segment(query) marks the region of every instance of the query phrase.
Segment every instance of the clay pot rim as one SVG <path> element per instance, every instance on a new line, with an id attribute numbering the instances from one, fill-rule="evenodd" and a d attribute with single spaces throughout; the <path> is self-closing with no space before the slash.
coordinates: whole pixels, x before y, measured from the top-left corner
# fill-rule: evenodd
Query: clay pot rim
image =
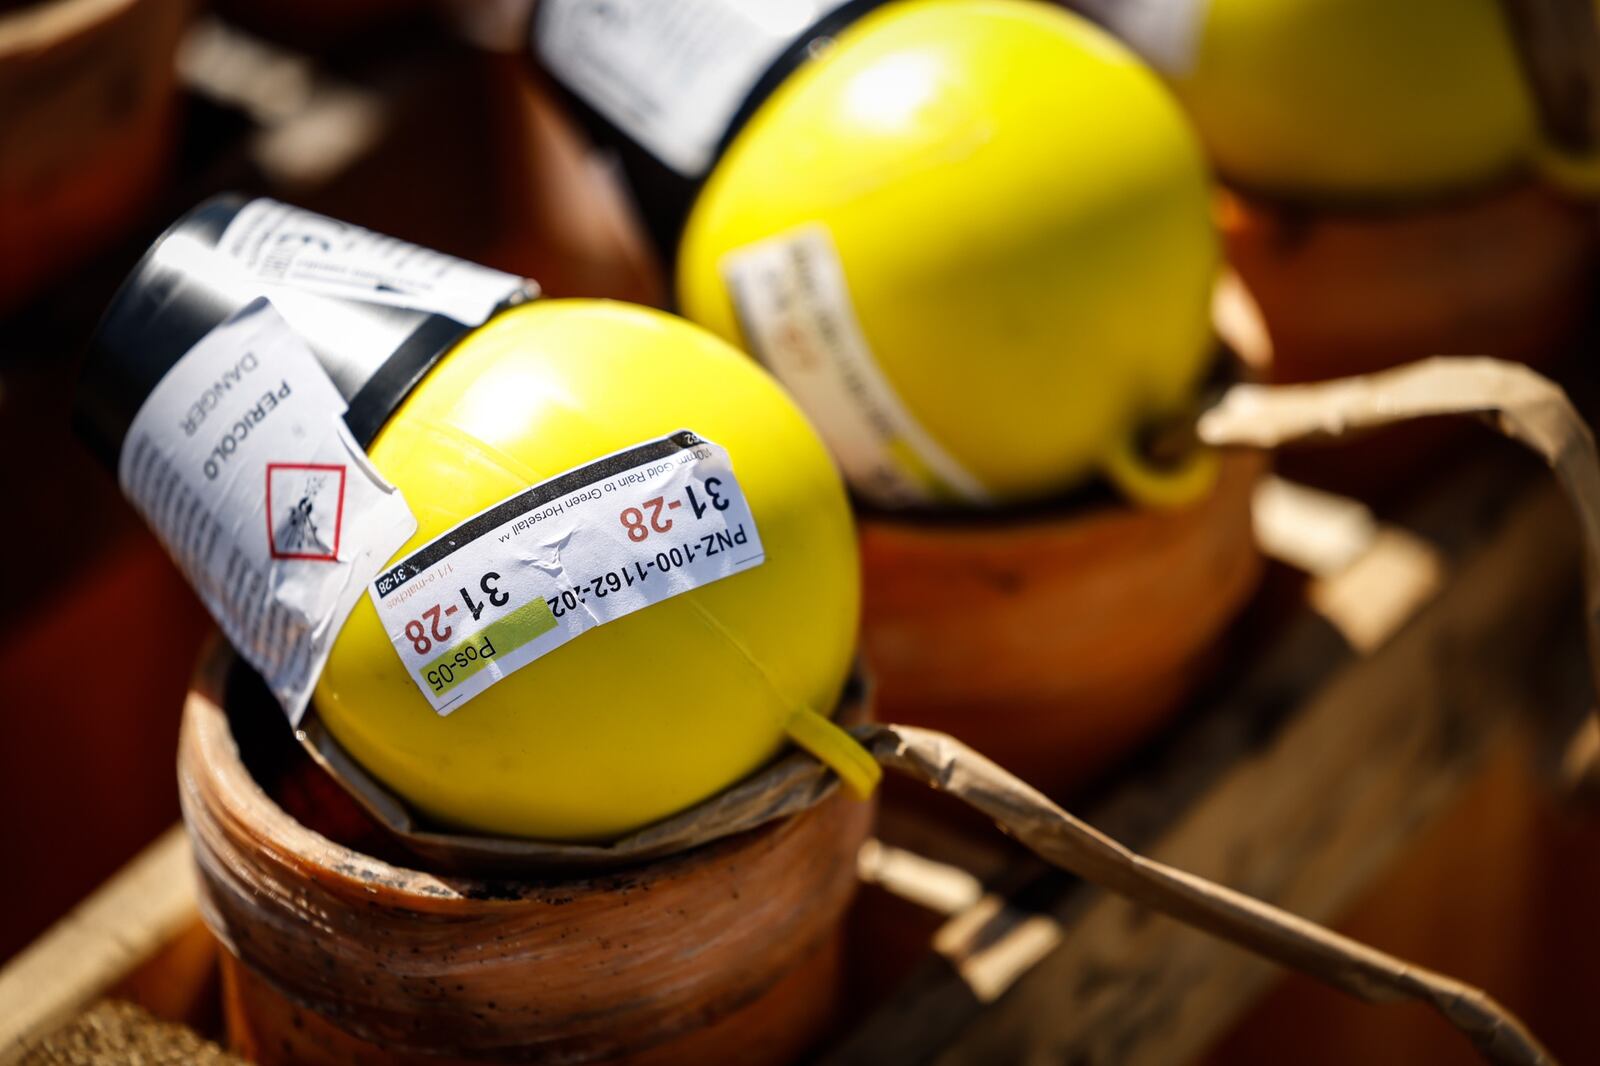
<path id="1" fill-rule="evenodd" d="M 296 820 L 267 793 L 244 763 L 229 724 L 222 691 L 233 653 L 221 635 L 214 632 L 201 656 L 185 702 L 178 756 L 180 805 L 192 839 L 201 828 L 232 835 L 227 827 L 198 825 L 199 821 L 248 825 L 259 835 L 261 847 L 279 865 L 296 868 L 327 890 L 360 898 L 370 897 L 376 884 L 417 909 L 435 909 L 466 900 L 487 904 L 550 900 L 565 902 L 575 895 L 610 893 L 626 887 L 647 869 L 652 879 L 677 877 L 699 867 L 711 865 L 764 836 L 784 832 L 799 818 L 816 811 L 836 789 L 829 789 L 807 807 L 773 820 L 678 851 L 611 868 L 567 872 L 542 869 L 525 875 L 487 876 L 464 872 L 435 872 L 391 863 L 330 839 Z M 201 801 L 202 784 L 194 777 L 196 763 L 207 768 L 209 798 Z"/>
<path id="2" fill-rule="evenodd" d="M 1067 530 L 1090 530 L 1148 523 L 1184 522 L 1203 511 L 1215 497 L 1216 489 L 1181 509 L 1161 510 L 1126 501 L 1097 484 L 1049 501 L 1005 509 L 977 512 L 893 512 L 857 509 L 858 526 L 864 535 L 890 535 L 902 539 L 946 543 L 956 538 L 991 543 L 1056 535 Z M 1265 452 L 1252 449 L 1220 450 L 1218 484 L 1234 471 L 1263 474 L 1269 461 Z"/>
<path id="3" fill-rule="evenodd" d="M 1324 220 L 1351 225 L 1377 225 L 1408 222 L 1419 216 L 1447 215 L 1471 210 L 1494 200 L 1535 193 L 1579 205 L 1588 202 L 1583 198 L 1559 188 L 1541 176 L 1530 163 L 1524 162 L 1482 177 L 1424 195 L 1410 194 L 1391 196 L 1366 195 L 1328 196 L 1262 188 L 1218 174 L 1214 190 L 1214 214 L 1223 233 L 1238 226 L 1242 219 L 1240 204 L 1253 211 L 1269 211 L 1291 218 L 1302 218 L 1308 223 Z"/>
<path id="4" fill-rule="evenodd" d="M 51 46 L 64 40 L 100 26 L 145 0 L 35 0 L 28 5 L 0 15 L 0 61 Z"/>
<path id="5" fill-rule="evenodd" d="M 445 872 L 490 878 L 562 878 L 623 870 L 775 822 L 817 806 L 840 785 L 830 770 L 795 744 L 787 744 L 765 764 L 701 802 L 633 830 L 605 844 L 551 841 L 451 828 L 434 823 L 414 810 L 411 804 L 374 777 L 312 715 L 296 733 L 302 750 L 400 846 L 425 863 L 434 862 Z M 847 729 L 870 721 L 873 686 L 863 662 L 855 661 L 831 718 Z"/>

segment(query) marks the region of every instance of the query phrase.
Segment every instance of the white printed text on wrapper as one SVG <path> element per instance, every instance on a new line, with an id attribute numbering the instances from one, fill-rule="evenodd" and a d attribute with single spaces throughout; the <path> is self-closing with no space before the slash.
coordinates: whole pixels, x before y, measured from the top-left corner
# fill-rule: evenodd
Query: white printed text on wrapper
<path id="1" fill-rule="evenodd" d="M 539 59 L 572 91 L 667 166 L 685 176 L 700 177 L 711 167 L 719 141 L 761 76 L 801 31 L 841 4 L 840 0 L 544 0 L 536 11 Z"/>
<path id="2" fill-rule="evenodd" d="M 377 473 L 342 421 L 347 405 L 311 352 L 265 299 L 256 299 L 207 334 L 165 374 L 135 416 L 121 451 L 118 480 L 240 654 L 259 671 L 293 723 L 298 724 L 335 637 L 371 577 L 416 530 L 416 521 L 400 493 Z"/>
<path id="3" fill-rule="evenodd" d="M 720 264 L 750 350 L 781 381 L 811 418 L 856 492 L 882 507 L 920 506 L 947 497 L 981 505 L 989 502 L 989 493 L 917 421 L 879 365 L 857 318 L 840 258 L 828 229 L 813 222 L 730 252 Z"/>
<path id="4" fill-rule="evenodd" d="M 1098 22 L 1146 59 L 1155 69 L 1171 77 L 1182 77 L 1193 73 L 1210 8 L 1210 0 L 1076 0 L 1075 8 Z"/>
<path id="5" fill-rule="evenodd" d="M 525 279 L 273 200 L 259 197 L 240 208 L 217 241 L 218 250 L 235 261 L 256 292 L 267 286 L 444 315 L 468 325 L 481 325 L 501 306 L 524 292 Z M 283 293 L 268 291 L 276 299 Z M 292 322 L 296 315 L 284 311 Z"/>

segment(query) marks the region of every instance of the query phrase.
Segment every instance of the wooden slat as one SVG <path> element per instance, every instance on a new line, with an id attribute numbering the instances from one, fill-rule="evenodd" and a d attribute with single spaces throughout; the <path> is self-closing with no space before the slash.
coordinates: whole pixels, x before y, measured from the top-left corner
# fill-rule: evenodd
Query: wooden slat
<path id="1" fill-rule="evenodd" d="M 0 1064 L 15 1061 L 31 1046 L 77 1014 L 198 922 L 194 874 L 188 841 L 181 826 L 173 826 L 0 971 Z M 12 876 L 26 874 L 19 868 Z"/>

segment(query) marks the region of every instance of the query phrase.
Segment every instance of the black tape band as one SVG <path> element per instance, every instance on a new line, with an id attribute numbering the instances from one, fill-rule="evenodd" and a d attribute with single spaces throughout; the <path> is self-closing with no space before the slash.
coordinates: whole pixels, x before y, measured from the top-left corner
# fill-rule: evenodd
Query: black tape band
<path id="1" fill-rule="evenodd" d="M 230 290 L 217 286 L 206 268 L 206 257 L 220 254 L 216 247 L 229 224 L 250 200 L 230 193 L 204 202 L 174 223 L 151 246 L 115 294 L 93 336 L 79 376 L 73 416 L 76 429 L 101 460 L 116 471 L 126 433 L 147 398 L 173 366 L 205 336 L 248 302 L 250 288 Z M 312 349 L 334 380 L 350 382 L 345 420 L 357 442 L 365 448 L 418 383 L 473 327 L 445 315 L 327 296 L 327 302 L 359 309 L 364 318 L 350 327 L 359 332 L 363 325 L 391 330 L 395 346 L 373 367 L 372 352 L 356 357 L 332 345 Z M 172 249 L 193 254 L 163 254 L 168 242 L 187 242 L 191 249 Z"/>

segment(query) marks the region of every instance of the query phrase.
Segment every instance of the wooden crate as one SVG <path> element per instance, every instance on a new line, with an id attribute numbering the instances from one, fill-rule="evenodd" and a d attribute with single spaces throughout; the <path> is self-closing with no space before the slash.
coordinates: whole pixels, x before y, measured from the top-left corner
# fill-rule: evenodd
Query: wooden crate
<path id="1" fill-rule="evenodd" d="M 1317 574 L 1308 582 L 1280 569 L 1234 634 L 1224 674 L 1161 740 L 1070 806 L 1088 821 L 1155 857 L 1321 920 L 1339 916 L 1523 727 L 1528 705 L 1576 708 L 1588 697 L 1579 662 L 1576 546 L 1570 519 L 1544 474 L 1506 449 L 1486 447 L 1387 521 L 1275 488 L 1262 501 L 1260 525 L 1270 548 Z M 817 1052 L 824 1063 L 1013 1061 L 1170 1062 L 1196 1057 L 1251 1004 L 1275 975 L 1269 965 L 1052 871 L 950 808 L 895 789 L 861 864 L 864 885 L 851 919 L 853 952 L 848 1023 Z M 220 1038 L 216 945 L 199 919 L 186 839 L 176 826 L 0 973 L 0 1065 L 14 1060 L 107 995 Z M 399 203 L 369 204 L 374 171 L 417 172 L 382 155 L 345 160 L 332 175 L 287 165 L 328 156 L 312 142 L 328 112 L 351 102 L 344 86 L 322 85 L 299 120 L 225 139 L 212 132 L 205 173 L 189 175 L 159 214 L 172 215 L 215 186 L 245 181 L 341 214 L 360 208 L 371 225 L 391 230 L 383 206 L 404 218 L 427 218 Z M 433 98 L 453 67 L 391 57 L 380 100 L 392 125 Z M 122 269 L 107 270 L 99 285 L 78 285 L 33 315 L 38 352 L 55 351 L 65 323 L 91 323 Z M 483 234 L 455 219 L 441 231 L 406 234 L 472 256 L 486 253 L 461 233 Z M 49 854 L 14 860 L 11 877 L 51 864 Z M 501 265 L 544 271 L 502 248 Z M 599 285 L 587 276 L 568 279 L 573 292 Z"/>
<path id="2" fill-rule="evenodd" d="M 1279 567 L 1234 635 L 1227 662 L 1251 665 L 1222 672 L 1175 728 L 1072 807 L 1096 826 L 1154 857 L 1320 920 L 1334 920 L 1483 769 L 1487 755 L 1533 725 L 1556 736 L 1560 725 L 1528 707 L 1580 709 L 1588 696 L 1580 659 L 1577 546 L 1573 523 L 1551 481 L 1511 448 L 1485 446 L 1391 521 L 1377 520 L 1362 506 L 1271 482 L 1258 501 L 1258 533 L 1269 550 L 1313 571 L 1308 579 Z M 822 1063 L 1050 1061 L 1127 1063 L 1184 1061 L 1202 1053 L 1266 988 L 1276 971 L 1247 954 L 1118 900 L 1047 867 L 939 801 L 891 790 L 876 838 L 861 855 L 863 887 L 851 919 L 852 967 L 847 1024 L 817 1052 Z M 9 1062 L 105 995 L 124 998 L 219 1037 L 215 947 L 199 920 L 186 840 L 176 827 L 0 973 L 0 1063 Z"/>

